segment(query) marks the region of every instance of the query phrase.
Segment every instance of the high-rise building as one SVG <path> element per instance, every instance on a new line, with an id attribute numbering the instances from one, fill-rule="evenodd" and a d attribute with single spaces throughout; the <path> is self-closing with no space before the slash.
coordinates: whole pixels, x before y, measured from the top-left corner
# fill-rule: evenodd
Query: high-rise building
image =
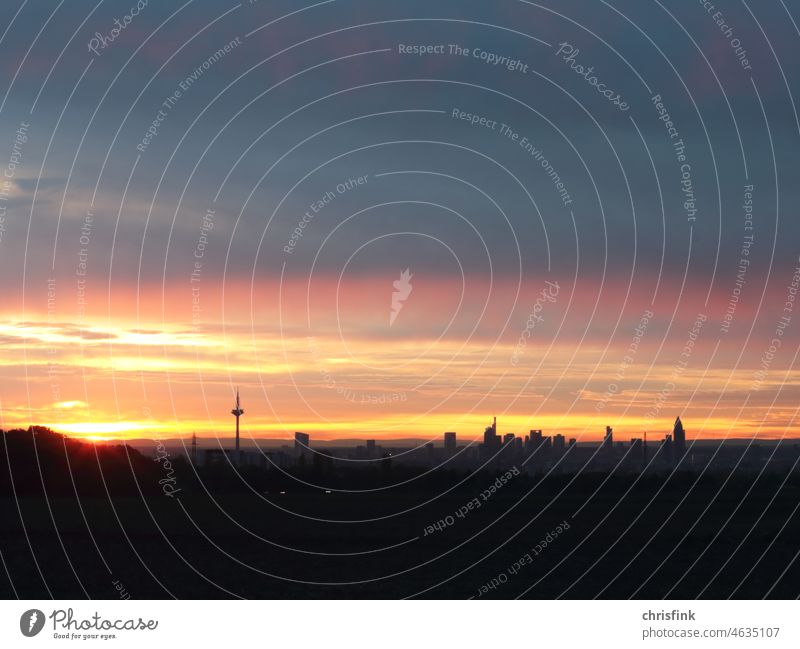
<path id="1" fill-rule="evenodd" d="M 673 433 L 674 451 L 677 458 L 679 458 L 684 455 L 686 448 L 686 442 L 685 431 L 682 423 L 680 417 L 677 417 L 674 426 Z"/>
<path id="2" fill-rule="evenodd" d="M 294 453 L 296 457 L 304 457 L 309 452 L 310 442 L 310 435 L 300 432 L 295 432 L 294 443 Z"/>
<path id="3" fill-rule="evenodd" d="M 666 435 L 661 445 L 661 460 L 671 465 L 673 461 L 674 445 L 672 435 Z"/>
<path id="4" fill-rule="evenodd" d="M 513 444 L 514 438 L 515 440 L 515 436 L 513 433 L 509 433 L 503 436 L 503 443 L 504 445 Z"/>
<path id="5" fill-rule="evenodd" d="M 606 430 L 604 438 L 601 446 L 601 450 L 605 451 L 610 453 L 613 449 L 613 430 L 611 426 L 606 426 Z"/>
<path id="6" fill-rule="evenodd" d="M 553 446 L 556 451 L 563 452 L 565 448 L 565 437 L 560 434 L 555 434 L 553 441 Z"/>
<path id="7" fill-rule="evenodd" d="M 451 456 L 455 454 L 457 446 L 457 441 L 456 432 L 444 432 L 444 449 L 446 456 Z"/>
<path id="8" fill-rule="evenodd" d="M 373 439 L 367 439 L 366 442 L 366 454 L 368 459 L 372 459 L 372 458 L 376 457 L 376 441 Z"/>
<path id="9" fill-rule="evenodd" d="M 486 427 L 484 434 L 484 440 L 483 445 L 486 450 L 492 450 L 500 447 L 500 439 L 497 435 L 497 430 L 496 417 L 494 417 L 492 426 Z"/>

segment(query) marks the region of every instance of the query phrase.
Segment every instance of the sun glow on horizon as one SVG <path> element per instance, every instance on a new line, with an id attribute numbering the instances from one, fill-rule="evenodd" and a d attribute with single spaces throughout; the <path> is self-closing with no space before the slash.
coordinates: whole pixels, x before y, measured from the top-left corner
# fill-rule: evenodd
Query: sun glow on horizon
<path id="1" fill-rule="evenodd" d="M 113 321 L 95 316 L 82 322 L 34 320 L 13 312 L 0 319 L 0 337 L 6 338 L 3 366 L 10 379 L 0 407 L 3 429 L 39 424 L 74 437 L 103 441 L 166 437 L 187 438 L 193 433 L 225 440 L 233 436 L 233 385 L 243 387 L 242 436 L 291 441 L 295 431 L 304 431 L 320 442 L 333 439 L 439 439 L 444 431 L 456 431 L 461 441 L 479 438 L 495 413 L 503 434 L 527 435 L 531 428 L 587 442 L 601 439 L 606 425 L 615 427 L 615 440 L 626 441 L 644 436 L 657 440 L 670 433 L 677 414 L 687 422 L 688 437 L 756 436 L 766 439 L 797 435 L 794 385 L 800 384 L 800 370 L 787 361 L 772 366 L 743 413 L 740 396 L 752 389 L 760 351 L 742 360 L 737 349 L 726 353 L 701 340 L 694 349 L 692 362 L 676 373 L 673 355 L 685 344 L 685 324 L 677 323 L 672 338 L 653 325 L 650 335 L 624 365 L 638 313 L 614 334 L 597 325 L 601 333 L 587 337 L 577 325 L 568 331 L 558 327 L 557 303 L 550 306 L 552 330 L 542 326 L 517 355 L 520 333 L 509 326 L 499 338 L 494 323 L 468 332 L 462 323 L 442 333 L 437 323 L 446 322 L 447 308 L 426 301 L 415 326 L 402 330 L 359 316 L 387 286 L 380 277 L 374 287 L 366 279 L 343 295 L 343 305 L 353 302 L 340 330 L 331 326 L 337 306 L 327 304 L 337 292 L 329 285 L 311 333 L 305 315 L 306 293 L 298 286 L 289 292 L 302 306 L 282 311 L 280 321 L 261 311 L 255 326 L 250 312 L 228 311 L 195 329 L 175 314 L 171 322 L 159 312 L 115 313 Z M 528 307 L 522 303 L 514 317 L 524 324 Z M 416 313 L 411 303 L 402 317 Z M 440 293 L 447 282 L 432 283 Z"/>
<path id="2" fill-rule="evenodd" d="M 43 424 L 47 427 L 55 431 L 73 436 L 108 440 L 113 439 L 124 439 L 130 435 L 126 434 L 144 431 L 153 431 L 153 426 L 145 423 L 128 421 L 126 422 L 96 422 L 60 423 L 53 423 Z"/>
<path id="3" fill-rule="evenodd" d="M 283 441 L 292 444 L 295 430 L 307 433 L 318 443 L 346 439 L 415 439 L 437 442 L 446 430 L 456 431 L 460 442 L 481 441 L 484 427 L 491 423 L 491 418 L 483 415 L 460 415 L 439 413 L 412 425 L 392 427 L 398 423 L 391 417 L 367 422 L 346 420 L 334 422 L 294 421 L 281 423 L 253 417 L 242 429 L 242 439 Z M 82 422 L 42 424 L 55 431 L 76 439 L 96 442 L 125 441 L 133 439 L 189 439 L 194 432 L 201 438 L 233 442 L 233 424 L 225 418 L 217 423 L 197 421 L 174 423 L 147 421 Z M 541 429 L 547 437 L 560 434 L 569 439 L 574 437 L 579 442 L 594 442 L 603 439 L 605 422 L 613 427 L 615 441 L 628 443 L 632 438 L 643 438 L 644 422 L 636 418 L 606 419 L 599 417 L 544 415 L 532 419 L 526 416 L 498 415 L 498 430 L 503 434 L 511 433 L 522 438 L 532 429 Z M 759 438 L 765 440 L 796 439 L 797 435 L 791 430 L 779 427 L 767 427 L 759 422 L 684 418 L 687 423 L 687 439 Z M 649 422 L 648 439 L 658 441 L 671 432 L 672 418 L 657 422 Z"/>

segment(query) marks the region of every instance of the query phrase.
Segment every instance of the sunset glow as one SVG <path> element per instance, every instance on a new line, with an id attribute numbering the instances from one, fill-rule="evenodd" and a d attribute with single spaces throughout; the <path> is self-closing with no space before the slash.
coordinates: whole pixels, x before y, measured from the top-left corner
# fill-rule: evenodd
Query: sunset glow
<path id="1" fill-rule="evenodd" d="M 5 426 L 26 426 L 36 421 L 73 436 L 121 439 L 154 436 L 186 437 L 194 433 L 224 439 L 231 434 L 230 406 L 234 387 L 240 387 L 245 405 L 244 435 L 289 440 L 297 429 L 321 439 L 368 437 L 437 439 L 446 430 L 456 430 L 465 439 L 478 438 L 491 416 L 499 416 L 501 430 L 520 434 L 537 427 L 583 440 L 598 440 L 607 424 L 622 438 L 665 432 L 678 413 L 687 421 L 690 436 L 778 438 L 795 435 L 797 369 L 778 363 L 758 379 L 758 359 L 751 353 L 739 360 L 736 345 L 726 341 L 716 351 L 699 337 L 691 363 L 679 370 L 662 348 L 681 349 L 693 322 L 674 322 L 670 331 L 654 318 L 630 356 L 640 315 L 624 316 L 616 330 L 589 309 L 588 298 L 567 285 L 561 288 L 565 297 L 548 305 L 547 318 L 523 347 L 510 322 L 525 323 L 525 309 L 536 300 L 516 297 L 517 285 L 504 279 L 493 287 L 493 309 L 479 321 L 472 320 L 487 292 L 487 284 L 474 277 L 472 296 L 455 303 L 447 278 L 429 278 L 420 272 L 415 290 L 394 327 L 386 327 L 388 278 L 360 279 L 333 287 L 293 281 L 282 287 L 261 284 L 261 291 L 280 293 L 284 301 L 256 311 L 236 300 L 220 310 L 221 286 L 205 285 L 206 317 L 201 325 L 179 317 L 190 306 L 190 294 L 173 296 L 161 305 L 147 292 L 149 318 L 124 307 L 112 319 L 88 312 L 83 322 L 5 316 L 0 332 L 6 342 L 3 362 L 8 371 L 27 378 L 27 390 L 12 392 L 3 401 Z M 759 390 L 744 414 L 736 395 L 755 387 Z M 598 288 L 605 304 L 616 299 L 614 293 Z M 511 315 L 506 326 L 496 311 Z M 664 314 L 671 307 L 647 307 Z M 305 310 L 308 295 L 315 308 Z"/>

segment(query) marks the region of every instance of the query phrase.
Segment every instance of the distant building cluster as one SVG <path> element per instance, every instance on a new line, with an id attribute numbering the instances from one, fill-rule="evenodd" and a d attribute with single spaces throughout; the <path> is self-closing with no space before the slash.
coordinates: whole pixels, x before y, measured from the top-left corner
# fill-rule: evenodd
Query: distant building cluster
<path id="1" fill-rule="evenodd" d="M 305 469 L 326 472 L 334 472 L 338 466 L 353 469 L 384 469 L 395 466 L 464 471 L 501 471 L 516 467 L 530 475 L 549 473 L 573 473 L 579 471 L 661 471 L 674 468 L 697 469 L 707 466 L 718 468 L 755 466 L 764 461 L 764 449 L 758 444 L 749 444 L 743 456 L 741 444 L 736 447 L 707 442 L 687 446 L 685 429 L 680 417 L 676 418 L 672 432 L 657 440 L 649 440 L 646 433 L 627 442 L 615 441 L 613 427 L 607 426 L 600 442 L 580 442 L 560 434 L 546 436 L 541 429 L 532 429 L 525 435 L 498 432 L 497 417 L 484 429 L 482 437 L 459 444 L 457 433 L 453 431 L 444 432 L 441 443 L 432 441 L 414 447 L 384 446 L 371 439 L 348 446 L 339 445 L 334 448 L 324 448 L 324 444 L 312 444 L 311 435 L 299 431 L 294 434 L 293 445 L 286 444 L 278 448 L 239 449 L 238 437 L 238 419 L 242 413 L 237 394 L 236 408 L 231 412 L 237 419 L 236 445 L 234 449 L 211 448 L 198 455 L 196 440 L 193 436 L 190 459 L 198 466 L 228 465 L 233 464 L 243 467 L 273 468 L 288 471 Z"/>
<path id="2" fill-rule="evenodd" d="M 496 468 L 524 464 L 531 473 L 543 469 L 553 470 L 557 472 L 581 468 L 594 469 L 610 469 L 620 466 L 645 468 L 649 465 L 660 467 L 682 461 L 686 454 L 685 431 L 679 416 L 675 423 L 672 434 L 668 434 L 661 441 L 648 445 L 646 433 L 643 438 L 632 438 L 628 444 L 618 440 L 615 444 L 612 427 L 607 426 L 600 444 L 583 443 L 579 446 L 575 438 L 566 439 L 563 435 L 545 436 L 541 429 L 531 429 L 528 435 L 518 436 L 513 433 L 498 435 L 496 418 L 484 431 L 482 443 L 477 447 L 477 452 L 467 453 L 472 465 L 488 464 Z"/>

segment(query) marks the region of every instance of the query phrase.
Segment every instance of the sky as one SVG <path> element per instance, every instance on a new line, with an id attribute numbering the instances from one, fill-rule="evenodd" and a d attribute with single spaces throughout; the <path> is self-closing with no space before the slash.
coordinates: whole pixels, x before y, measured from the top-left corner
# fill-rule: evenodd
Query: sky
<path id="1" fill-rule="evenodd" d="M 497 416 L 499 432 L 525 434 L 532 428 L 589 442 L 613 425 L 617 439 L 667 434 L 680 414 L 690 437 L 797 437 L 800 256 L 798 206 L 798 2 L 789 0 L 696 2 L 657 0 L 526 2 L 387 1 L 269 2 L 7 1 L 0 8 L 0 256 L 1 428 L 41 424 L 86 439 L 232 435 L 235 391 L 241 392 L 243 436 L 290 439 L 300 429 L 317 438 L 440 438 L 444 430 L 472 440 Z"/>

